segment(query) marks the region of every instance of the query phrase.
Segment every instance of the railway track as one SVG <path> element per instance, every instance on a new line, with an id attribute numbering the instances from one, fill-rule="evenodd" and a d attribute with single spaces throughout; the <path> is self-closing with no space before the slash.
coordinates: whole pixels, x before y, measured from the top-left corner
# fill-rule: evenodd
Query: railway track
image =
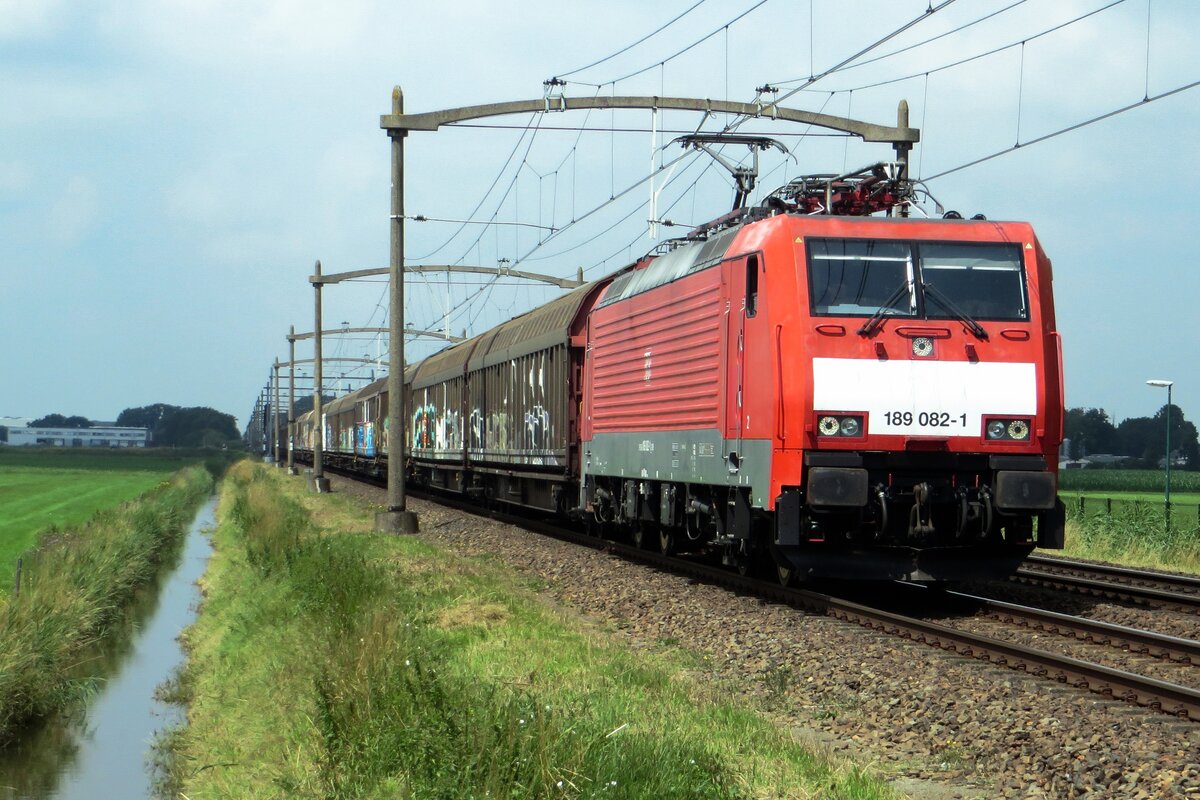
<path id="1" fill-rule="evenodd" d="M 1146 603 L 1187 613 L 1200 614 L 1200 578 L 1145 571 L 1110 565 L 1098 564 L 1041 556 L 1031 556 L 1010 580 L 1030 585 L 1046 586 L 1092 596 Z"/>
<path id="2" fill-rule="evenodd" d="M 557 522 L 544 522 L 494 511 L 490 515 L 495 519 L 701 581 L 837 619 L 1069 685 L 1191 721 L 1200 722 L 1200 691 L 1190 688 L 1015 643 L 995 639 L 915 617 L 911 617 L 810 590 L 782 587 L 775 583 L 742 575 L 691 557 L 667 556 L 629 544 L 600 539 L 563 527 Z M 1125 647 L 1174 660 L 1200 664 L 1200 643 L 1046 612 L 986 599 L 996 613 L 1022 617 L 1029 624 L 1072 629 L 1073 635 L 1114 642 L 1119 639 Z M 476 515 L 481 509 L 442 496 L 411 493 Z"/>
<path id="3" fill-rule="evenodd" d="M 972 603 L 988 616 L 1007 623 L 1014 623 L 1037 631 L 1069 637 L 1086 642 L 1110 646 L 1155 658 L 1186 664 L 1200 666 L 1200 642 L 1193 640 L 1051 611 L 948 590 L 945 595 Z"/>

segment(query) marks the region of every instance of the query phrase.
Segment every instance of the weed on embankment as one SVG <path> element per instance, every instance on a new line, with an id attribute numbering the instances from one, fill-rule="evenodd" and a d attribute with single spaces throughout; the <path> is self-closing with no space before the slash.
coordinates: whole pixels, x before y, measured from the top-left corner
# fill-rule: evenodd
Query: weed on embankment
<path id="1" fill-rule="evenodd" d="M 97 511 L 88 523 L 58 531 L 23 556 L 19 591 L 0 597 L 0 721 L 0 743 L 13 737 L 25 721 L 51 714 L 86 694 L 89 688 L 70 677 L 81 650 L 101 636 L 132 598 L 135 591 L 154 577 L 166 553 L 177 543 L 199 504 L 213 490 L 212 474 L 196 466 L 160 480 L 159 485 L 120 507 Z"/>
<path id="2" fill-rule="evenodd" d="M 782 797 L 877 798 L 893 796 L 884 783 L 864 770 L 805 751 L 763 717 L 697 685 L 675 655 L 634 651 L 595 627 L 554 609 L 497 565 L 444 553 L 415 537 L 393 537 L 372 533 L 367 510 L 338 495 L 305 495 L 294 480 L 248 463 L 236 466 L 224 483 L 214 557 L 204 583 L 207 596 L 198 621 L 185 635 L 191 657 L 174 690 L 189 702 L 188 726 L 164 738 L 169 774 L 163 795 L 199 797 L 446 798 L 695 798 Z"/>
<path id="3" fill-rule="evenodd" d="M 1068 530 L 1064 555 L 1104 561 L 1111 561 L 1132 566 L 1200 573 L 1200 525 L 1192 518 L 1174 514 L 1169 530 L 1166 523 L 1162 502 L 1128 501 L 1113 504 L 1111 513 L 1088 513 L 1080 510 L 1077 503 L 1068 502 Z"/>

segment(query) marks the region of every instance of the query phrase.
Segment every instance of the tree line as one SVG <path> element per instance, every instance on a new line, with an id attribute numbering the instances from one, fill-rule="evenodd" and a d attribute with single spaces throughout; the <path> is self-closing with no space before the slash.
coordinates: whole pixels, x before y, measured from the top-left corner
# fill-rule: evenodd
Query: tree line
<path id="1" fill-rule="evenodd" d="M 177 447 L 221 447 L 242 440 L 234 417 L 207 407 L 182 407 L 161 403 L 148 406 L 124 409 L 114 424 L 119 427 L 147 428 L 150 432 L 151 446 Z M 95 423 L 85 417 L 52 413 L 31 422 L 29 427 L 83 429 L 93 427 Z"/>
<path id="2" fill-rule="evenodd" d="M 1062 455 L 1076 459 L 1098 454 L 1125 456 L 1130 460 L 1132 466 L 1157 467 L 1165 457 L 1167 442 L 1167 408 L 1165 404 L 1153 417 L 1131 417 L 1115 425 L 1106 411 L 1099 408 L 1072 408 L 1067 410 L 1065 422 L 1065 435 L 1070 441 L 1070 452 Z M 1196 424 L 1187 420 L 1180 406 L 1172 404 L 1170 408 L 1170 441 L 1172 466 L 1200 470 L 1200 447 Z"/>

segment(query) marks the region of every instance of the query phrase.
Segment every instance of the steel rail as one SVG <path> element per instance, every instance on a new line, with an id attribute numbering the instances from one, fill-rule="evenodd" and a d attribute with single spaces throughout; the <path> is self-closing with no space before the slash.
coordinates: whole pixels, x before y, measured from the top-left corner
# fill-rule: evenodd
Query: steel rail
<path id="1" fill-rule="evenodd" d="M 1007 622 L 1013 622 L 1045 632 L 1071 636 L 1082 641 L 1125 648 L 1134 652 L 1178 662 L 1200 665 L 1200 642 L 1192 640 L 1090 619 L 948 590 L 945 595 L 960 598 L 979 604 L 982 610 Z"/>
<path id="2" fill-rule="evenodd" d="M 1157 606 L 1187 613 L 1200 613 L 1200 595 L 1173 592 L 1166 590 L 1126 584 L 1037 569 L 1020 568 L 1009 580 L 1030 585 L 1043 585 L 1093 596 L 1152 603 Z"/>
<path id="3" fill-rule="evenodd" d="M 1064 570 L 1109 577 L 1115 582 L 1125 581 L 1151 586 L 1162 586 L 1180 589 L 1190 589 L 1200 594 L 1200 577 L 1188 575 L 1148 571 L 1108 564 L 1085 562 L 1055 557 L 1031 555 L 1026 558 L 1025 563 L 1047 571 Z"/>

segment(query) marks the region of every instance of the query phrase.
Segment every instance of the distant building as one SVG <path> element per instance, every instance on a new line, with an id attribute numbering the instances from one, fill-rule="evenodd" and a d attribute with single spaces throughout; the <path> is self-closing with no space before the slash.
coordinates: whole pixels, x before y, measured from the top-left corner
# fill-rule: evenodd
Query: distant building
<path id="1" fill-rule="evenodd" d="M 1084 460 L 1088 461 L 1092 465 L 1107 467 L 1112 467 L 1119 466 L 1131 460 L 1133 460 L 1131 456 L 1107 454 L 1088 454 Z"/>
<path id="2" fill-rule="evenodd" d="M 104 448 L 143 448 L 147 446 L 150 432 L 147 428 L 104 426 L 94 426 L 89 428 L 52 428 L 16 427 L 8 429 L 8 445 L 13 446 L 91 447 Z"/>

